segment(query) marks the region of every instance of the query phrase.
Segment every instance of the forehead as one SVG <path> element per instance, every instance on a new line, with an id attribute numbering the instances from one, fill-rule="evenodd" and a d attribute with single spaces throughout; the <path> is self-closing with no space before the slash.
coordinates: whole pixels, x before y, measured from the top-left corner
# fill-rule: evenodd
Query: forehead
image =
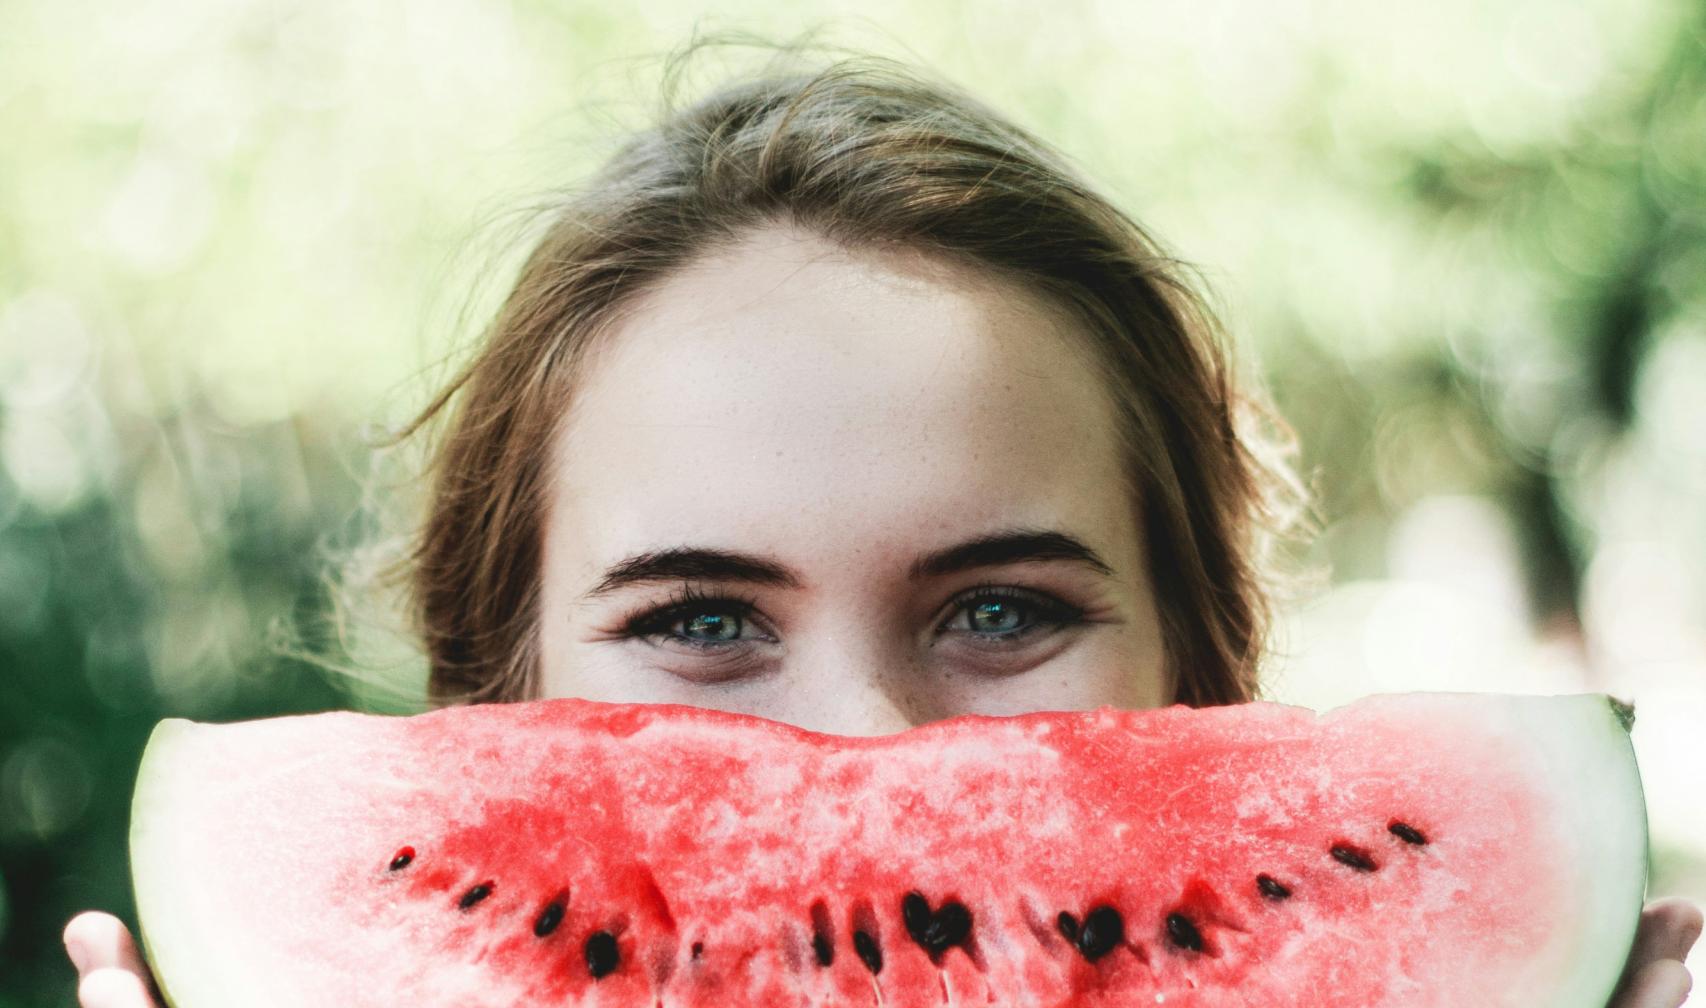
<path id="1" fill-rule="evenodd" d="M 600 555 L 682 541 L 773 550 L 854 539 L 873 545 L 1000 526 L 1088 527 L 1131 520 L 1106 392 L 1066 314 L 1021 287 L 913 253 L 845 250 L 805 233 L 777 228 L 759 233 L 680 272 L 630 305 L 586 360 L 555 449 L 551 526 L 576 534 Z"/>

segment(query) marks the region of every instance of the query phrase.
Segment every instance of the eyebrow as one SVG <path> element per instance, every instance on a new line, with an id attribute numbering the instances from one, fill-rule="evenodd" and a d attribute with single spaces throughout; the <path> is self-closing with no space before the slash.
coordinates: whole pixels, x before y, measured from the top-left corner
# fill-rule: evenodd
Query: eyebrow
<path id="1" fill-rule="evenodd" d="M 691 579 L 737 582 L 795 589 L 804 583 L 798 574 L 782 564 L 760 556 L 721 549 L 683 546 L 637 554 L 612 565 L 585 598 L 602 596 L 630 586 Z M 1061 531 L 1018 528 L 984 534 L 917 558 L 907 573 L 913 581 L 981 568 L 1024 562 L 1069 561 L 1106 576 L 1114 576 L 1112 567 L 1079 539 Z"/>

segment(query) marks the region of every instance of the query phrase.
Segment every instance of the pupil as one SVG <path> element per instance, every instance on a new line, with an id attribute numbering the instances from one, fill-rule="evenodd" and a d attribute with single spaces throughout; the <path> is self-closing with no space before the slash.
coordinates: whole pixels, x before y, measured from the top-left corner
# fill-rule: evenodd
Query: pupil
<path id="1" fill-rule="evenodd" d="M 695 635 L 697 630 L 709 630 L 709 640 L 731 640 L 738 636 L 739 627 L 737 620 L 714 614 L 699 614 L 688 621 L 687 628 L 689 636 Z M 724 632 L 730 630 L 734 633 Z"/>
<path id="2" fill-rule="evenodd" d="M 1013 608 L 1009 603 L 997 601 L 980 603 L 974 609 L 972 615 L 974 623 L 982 623 L 981 630 L 989 631 L 1013 630 L 1013 622 L 1008 620 L 1005 626 L 993 625 L 985 617 L 996 616 L 995 623 L 1000 623 L 999 615 L 1004 612 L 1009 616 L 1015 615 Z"/>

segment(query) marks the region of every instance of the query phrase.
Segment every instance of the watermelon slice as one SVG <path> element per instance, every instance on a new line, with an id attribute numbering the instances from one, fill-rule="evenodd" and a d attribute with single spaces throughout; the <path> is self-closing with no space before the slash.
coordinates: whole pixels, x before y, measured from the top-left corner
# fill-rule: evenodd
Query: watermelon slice
<path id="1" fill-rule="evenodd" d="M 336 712 L 215 726 L 168 719 L 154 730 L 134 797 L 131 853 L 144 947 L 167 998 L 176 1008 L 555 1005 L 650 1006 L 1166 1005 L 1223 1008 L 1603 1008 L 1630 948 L 1646 884 L 1646 822 L 1625 707 L 1603 696 L 1404 695 L 1375 696 L 1326 714 L 1277 704 L 960 717 L 883 738 L 844 738 L 696 707 L 559 701 L 446 709 L 406 719 Z"/>

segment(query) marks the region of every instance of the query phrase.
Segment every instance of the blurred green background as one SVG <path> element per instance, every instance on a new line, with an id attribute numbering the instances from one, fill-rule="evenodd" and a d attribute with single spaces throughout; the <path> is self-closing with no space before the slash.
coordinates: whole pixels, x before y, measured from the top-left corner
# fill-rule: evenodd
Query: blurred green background
<path id="1" fill-rule="evenodd" d="M 825 39 L 926 62 L 1059 145 L 1179 254 L 1203 267 L 1226 321 L 1300 433 L 1325 531 L 1303 560 L 1331 574 L 1290 607 L 1269 687 L 1274 698 L 1323 706 L 1378 689 L 1606 690 L 1634 700 L 1656 859 L 1653 892 L 1706 900 L 1706 272 L 1706 5 L 1656 0 L 1443 0 L 1423 7 L 1314 0 L 1065 0 L 1048 11 L 1016 2 L 695 4 L 455 0 L 413 5 L 239 0 L 122 5 L 40 0 L 0 4 L 0 676 L 0 1006 L 72 1005 L 72 974 L 57 945 L 60 926 L 77 908 L 106 907 L 132 920 L 124 842 L 129 790 L 145 734 L 160 716 L 224 719 L 351 706 L 397 706 L 277 647 L 288 637 L 334 664 L 349 660 L 327 623 L 329 558 L 373 535 L 360 487 L 372 468 L 367 433 L 400 420 L 474 331 L 514 264 L 512 210 L 583 173 L 622 126 L 641 123 L 655 103 L 657 55 L 699 30 L 753 29 L 778 38 L 827 21 Z M 390 669 L 406 686 L 419 668 L 405 660 Z"/>

